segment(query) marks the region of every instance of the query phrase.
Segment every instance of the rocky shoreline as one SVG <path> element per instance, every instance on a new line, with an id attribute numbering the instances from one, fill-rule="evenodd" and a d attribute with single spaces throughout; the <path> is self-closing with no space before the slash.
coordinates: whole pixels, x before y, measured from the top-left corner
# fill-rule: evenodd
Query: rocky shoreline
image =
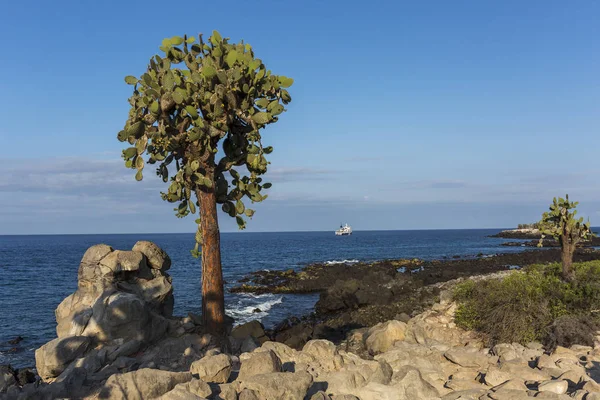
<path id="1" fill-rule="evenodd" d="M 514 267 L 559 260 L 558 249 L 551 249 L 442 261 L 390 260 L 352 265 L 312 265 L 301 271 L 261 272 L 245 278 L 243 284 L 275 292 L 297 293 L 320 292 L 320 298 L 313 315 L 286 320 L 273 330 L 267 332 L 257 320 L 230 329 L 224 339 L 205 334 L 198 316 L 191 314 L 184 318 L 172 316 L 172 289 L 169 275 L 170 259 L 166 253 L 151 242 L 138 242 L 131 251 L 118 251 L 104 245 L 93 246 L 85 254 L 80 265 L 77 291 L 63 301 L 56 310 L 58 337 L 36 351 L 36 375 L 32 369 L 13 370 L 8 366 L 0 367 L 0 399 L 43 399 L 66 398 L 111 399 L 203 399 L 238 400 L 297 399 L 317 400 L 388 399 L 516 399 L 534 395 L 541 398 L 563 398 L 600 399 L 600 388 L 594 379 L 600 377 L 600 347 L 574 346 L 570 349 L 559 348 L 551 354 L 536 343 L 526 346 L 506 344 L 485 348 L 485 338 L 475 333 L 459 329 L 454 323 L 455 305 L 452 301 L 452 286 L 465 279 L 492 279 L 519 272 Z M 600 260 L 600 252 L 589 249 L 578 249 L 575 261 Z"/>
<path id="2" fill-rule="evenodd" d="M 501 244 L 502 246 L 517 247 L 538 247 L 539 239 L 538 240 L 534 240 L 518 242 L 505 242 Z M 578 244 L 579 247 L 600 247 L 600 237 L 593 237 L 589 240 L 585 241 Z M 542 243 L 544 247 L 560 247 L 560 243 L 553 239 L 543 239 Z"/>
<path id="3" fill-rule="evenodd" d="M 542 237 L 542 233 L 538 229 L 528 228 L 521 229 L 504 230 L 496 234 L 490 235 L 487 237 L 498 238 L 531 240 L 524 245 L 528 247 L 533 247 L 537 246 L 538 242 Z M 591 240 L 585 241 L 579 244 L 580 247 L 596 247 L 600 246 L 600 237 L 592 237 Z M 549 238 L 545 238 L 543 241 L 545 247 L 558 247 L 559 243 L 555 239 Z M 508 242 L 501 244 L 505 246 L 518 246 L 523 242 Z"/>
<path id="4" fill-rule="evenodd" d="M 324 339 L 339 343 L 354 329 L 369 327 L 388 320 L 396 319 L 404 321 L 431 306 L 439 297 L 439 284 L 461 278 L 510 270 L 533 264 L 541 264 L 560 261 L 559 249 L 538 249 L 518 253 L 470 257 L 459 259 L 424 261 L 420 260 L 386 260 L 373 263 L 341 264 L 332 265 L 318 264 L 308 266 L 299 271 L 257 271 L 242 279 L 241 284 L 232 290 L 240 292 L 257 293 L 300 293 L 319 292 L 320 296 L 313 314 L 288 318 L 267 333 L 271 338 L 298 350 L 310 339 Z M 592 249 L 578 249 L 574 258 L 578 262 L 600 259 L 600 252 Z"/>
<path id="5" fill-rule="evenodd" d="M 539 239 L 543 236 L 539 229 L 531 228 L 525 228 L 523 229 L 516 229 L 504 230 L 496 234 L 489 235 L 489 237 L 497 238 L 520 239 Z"/>

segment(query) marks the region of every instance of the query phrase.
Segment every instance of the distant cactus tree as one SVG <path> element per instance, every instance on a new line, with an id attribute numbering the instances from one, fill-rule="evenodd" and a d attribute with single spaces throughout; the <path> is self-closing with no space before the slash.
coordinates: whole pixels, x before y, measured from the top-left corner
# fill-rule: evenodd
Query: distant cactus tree
<path id="1" fill-rule="evenodd" d="M 561 247 L 562 275 L 564 280 L 572 280 L 573 276 L 572 265 L 574 252 L 578 243 L 592 238 L 593 234 L 591 230 L 589 221 L 584 223 L 583 218 L 575 218 L 577 212 L 575 209 L 579 202 L 570 202 L 567 194 L 565 198 L 554 198 L 548 212 L 543 213 L 542 219 L 539 223 L 539 228 L 542 233 L 542 237 L 539 242 L 538 246 L 542 248 L 544 236 L 551 236 L 558 241 Z"/>
<path id="2" fill-rule="evenodd" d="M 215 31 L 205 43 L 202 37 L 177 36 L 165 39 L 159 49 L 165 54 L 152 56 L 146 71 L 140 77 L 126 76 L 125 82 L 133 86 L 133 95 L 129 98 L 130 112 L 124 127 L 117 136 L 120 141 L 133 145 L 122 152 L 126 167 L 137 170 L 134 178 L 141 181 L 146 164 L 154 165 L 158 176 L 169 186 L 161 195 L 162 199 L 175 204 L 176 217 L 198 214 L 196 240 L 192 255 L 202 259 L 202 309 L 205 328 L 212 333 L 221 333 L 224 326 L 224 295 L 217 210 L 218 203 L 224 213 L 235 218 L 240 229 L 245 229 L 246 217 L 251 218 L 255 212 L 244 204 L 244 198 L 257 203 L 267 198 L 263 191 L 271 186 L 260 178 L 267 171 L 268 162 L 266 157 L 273 149 L 262 144 L 261 130 L 269 124 L 276 122 L 291 98 L 287 89 L 294 81 L 290 78 L 272 74 L 255 55 L 251 46 L 242 42 L 234 44 Z"/>
<path id="3" fill-rule="evenodd" d="M 539 229 L 539 222 L 533 222 L 535 223 L 523 224 L 518 224 L 517 228 L 520 229 Z"/>

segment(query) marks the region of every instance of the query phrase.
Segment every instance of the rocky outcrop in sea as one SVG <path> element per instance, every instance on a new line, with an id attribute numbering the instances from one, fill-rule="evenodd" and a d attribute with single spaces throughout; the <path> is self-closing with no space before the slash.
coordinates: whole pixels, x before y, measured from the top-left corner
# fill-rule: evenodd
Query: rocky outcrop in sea
<path id="1" fill-rule="evenodd" d="M 574 345 L 569 348 L 559 347 L 549 353 L 539 343 L 519 344 L 499 344 L 489 349 L 478 334 L 458 328 L 454 321 L 456 306 L 451 297 L 452 286 L 462 280 L 499 278 L 519 271 L 503 271 L 433 284 L 438 294 L 437 301 L 430 308 L 410 318 L 391 319 L 373 326 L 351 330 L 342 342 L 336 343 L 322 339 L 311 339 L 297 349 L 269 339 L 260 323 L 255 321 L 233 328 L 226 338 L 216 338 L 204 333 L 198 317 L 193 315 L 183 318 L 172 316 L 172 289 L 167 272 L 170 263 L 167 255 L 151 242 L 140 242 L 130 251 L 119 251 L 103 245 L 93 246 L 82 258 L 77 291 L 65 299 L 57 309 L 57 337 L 36 351 L 37 380 L 23 384 L 9 367 L 0 368 L 0 399 L 49 399 L 62 398 L 109 399 L 310 400 L 517 399 L 530 398 L 600 400 L 600 340 L 592 347 Z"/>
<path id="2" fill-rule="evenodd" d="M 496 234 L 489 236 L 492 237 L 504 238 L 515 239 L 538 239 L 542 237 L 542 234 L 540 230 L 536 228 L 525 228 L 523 229 L 516 229 L 504 230 Z"/>

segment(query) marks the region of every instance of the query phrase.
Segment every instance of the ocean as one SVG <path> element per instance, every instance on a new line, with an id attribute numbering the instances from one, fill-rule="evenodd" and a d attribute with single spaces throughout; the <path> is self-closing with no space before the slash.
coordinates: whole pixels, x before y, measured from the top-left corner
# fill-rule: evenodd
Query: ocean
<path id="1" fill-rule="evenodd" d="M 192 258 L 189 251 L 194 245 L 194 234 L 101 234 L 96 235 L 48 235 L 0 236 L 0 364 L 10 364 L 16 367 L 35 366 L 34 350 L 56 336 L 54 310 L 61 301 L 76 289 L 79 262 L 86 249 L 94 244 L 105 243 L 116 249 L 129 250 L 139 240 L 153 241 L 165 250 L 174 262 L 169 272 L 173 278 L 176 315 L 184 316 L 189 312 L 200 313 L 200 260 Z M 486 237 L 498 232 L 498 228 L 477 230 L 362 231 L 355 231 L 352 236 L 335 236 L 333 232 L 240 233 L 222 233 L 222 261 L 226 287 L 232 287 L 248 272 L 265 269 L 274 270 L 299 269 L 308 264 L 368 261 L 403 258 L 439 259 L 460 255 L 492 254 L 523 251 L 525 247 L 510 247 L 500 246 L 504 239 Z M 289 295 L 259 295 L 226 293 L 226 312 L 240 323 L 259 318 L 267 328 L 290 316 L 300 316 L 311 312 L 319 294 Z M 16 346 L 7 342 L 20 335 L 25 339 Z M 253 313 L 257 307 L 261 312 Z"/>

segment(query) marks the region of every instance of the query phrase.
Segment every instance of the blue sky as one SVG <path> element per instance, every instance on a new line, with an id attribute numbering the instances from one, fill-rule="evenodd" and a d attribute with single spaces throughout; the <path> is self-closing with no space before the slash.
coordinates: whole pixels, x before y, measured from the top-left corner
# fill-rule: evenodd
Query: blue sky
<path id="1" fill-rule="evenodd" d="M 150 174 L 139 184 L 123 166 L 116 134 L 127 119 L 129 88 L 122 79 L 126 75 L 140 75 L 165 36 L 208 33 L 215 29 L 235 41 L 244 39 L 274 73 L 294 77 L 293 102 L 278 123 L 264 131 L 265 142 L 275 147 L 268 176 L 275 185 L 248 226 L 249 231 L 332 230 L 343 220 L 357 229 L 417 229 L 505 227 L 538 219 L 553 197 L 568 192 L 595 226 L 600 224 L 600 195 L 598 153 L 600 146 L 600 3 L 593 1 L 423 1 L 293 1 L 168 3 L 155 1 L 43 1 L 3 3 L 0 24 L 3 57 L 0 66 L 0 139 L 4 169 L 0 177 L 0 234 L 25 233 L 193 232 L 193 221 L 174 218 L 171 205 L 160 200 L 161 181 Z M 236 229 L 229 217 L 221 216 L 222 232 Z"/>

